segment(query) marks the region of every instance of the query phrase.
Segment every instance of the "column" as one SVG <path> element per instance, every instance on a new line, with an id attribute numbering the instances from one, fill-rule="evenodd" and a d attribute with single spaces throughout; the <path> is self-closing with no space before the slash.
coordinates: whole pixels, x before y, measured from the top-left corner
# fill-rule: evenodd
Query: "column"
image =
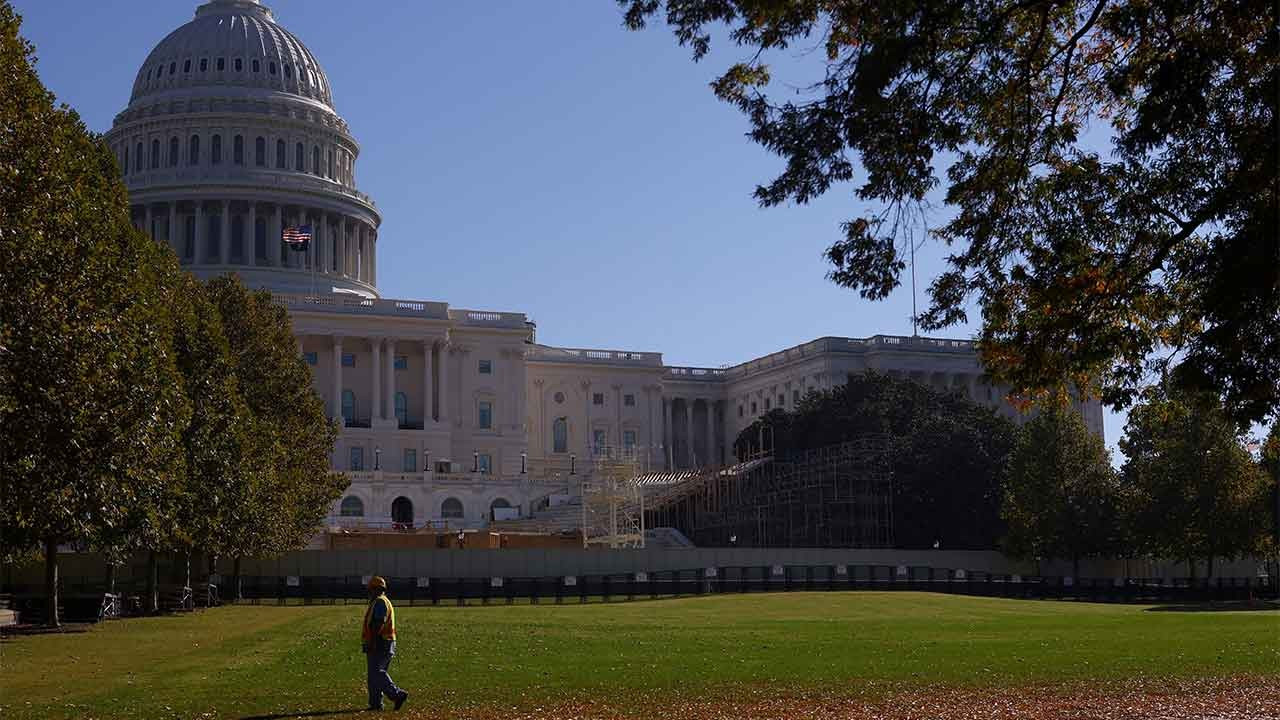
<path id="1" fill-rule="evenodd" d="M 256 202 L 250 202 L 248 206 L 248 220 L 246 230 L 246 252 L 247 260 L 246 264 L 252 266 L 259 266 L 259 260 L 256 250 Z"/>
<path id="2" fill-rule="evenodd" d="M 439 383 L 436 389 L 436 396 L 439 407 L 438 412 L 438 422 L 442 425 L 449 425 L 448 393 L 449 383 L 449 343 L 447 339 L 439 344 L 439 366 L 438 371 Z"/>
<path id="3" fill-rule="evenodd" d="M 338 262 L 337 274 L 340 276 L 346 276 L 349 263 L 347 254 L 348 248 L 347 236 L 348 230 L 348 220 L 344 215 L 340 220 L 338 228 L 339 235 L 337 252 Z"/>
<path id="4" fill-rule="evenodd" d="M 387 420 L 397 420 L 395 413 L 395 394 L 396 390 L 395 373 L 395 338 L 387 338 L 386 343 L 386 349 L 385 366 L 386 378 L 383 384 L 385 393 L 385 414 Z"/>
<path id="5" fill-rule="evenodd" d="M 169 204 L 169 216 L 167 228 L 166 239 L 171 248 L 175 254 L 181 257 L 181 252 L 177 235 L 177 202 L 172 200 Z"/>
<path id="6" fill-rule="evenodd" d="M 194 250 L 192 260 L 195 264 L 203 261 L 207 257 L 206 239 L 207 227 L 204 216 L 204 209 L 202 201 L 196 201 L 195 206 L 195 231 Z"/>
<path id="7" fill-rule="evenodd" d="M 714 466 L 718 464 L 714 431 L 714 400 L 709 399 L 705 401 L 707 413 L 706 424 L 706 442 L 707 466 Z"/>
<path id="8" fill-rule="evenodd" d="M 690 469 L 697 468 L 696 457 L 694 450 L 693 417 L 694 402 L 692 399 L 686 398 L 684 403 L 686 408 L 687 452 Z"/>
<path id="9" fill-rule="evenodd" d="M 333 367 L 333 388 L 332 386 L 334 408 L 332 417 L 341 425 L 343 425 L 342 410 L 342 394 L 343 386 L 342 377 L 343 373 L 342 356 L 342 336 L 334 335 L 332 339 L 333 345 L 333 357 L 332 361 Z"/>
<path id="10" fill-rule="evenodd" d="M 590 381 L 585 380 L 580 383 L 584 393 L 585 403 L 584 455 L 590 459 L 593 440 L 593 431 L 591 419 L 592 407 L 593 400 Z"/>
<path id="11" fill-rule="evenodd" d="M 422 343 L 424 356 L 422 381 L 423 385 L 423 406 L 422 417 L 424 430 L 429 428 L 433 420 L 432 403 L 432 365 L 433 341 L 425 340 Z"/>
<path id="12" fill-rule="evenodd" d="M 316 268 L 317 272 L 322 273 L 327 272 L 327 266 L 325 259 L 327 256 L 325 245 L 325 236 L 326 238 L 325 225 L 326 219 L 323 210 L 317 214 L 313 239 L 316 246 L 315 258 L 317 263 Z"/>
<path id="13" fill-rule="evenodd" d="M 377 266 L 377 256 L 376 249 L 378 232 L 375 229 L 370 232 L 370 246 L 369 250 L 370 260 L 370 269 L 369 284 L 376 286 Z"/>
<path id="14" fill-rule="evenodd" d="M 221 202 L 220 217 L 220 264 L 225 265 L 229 264 L 230 253 L 231 227 L 231 219 L 230 202 L 225 200 Z"/>
<path id="15" fill-rule="evenodd" d="M 153 217 L 151 203 L 144 204 L 145 226 L 145 234 L 154 239 L 155 237 L 153 222 Z"/>
<path id="16" fill-rule="evenodd" d="M 666 462 L 668 470 L 675 470 L 674 439 L 674 399 L 661 398 L 664 408 L 664 429 L 663 427 Z"/>
<path id="17" fill-rule="evenodd" d="M 277 203 L 274 207 L 271 224 L 266 239 L 271 265 L 278 268 L 282 266 L 283 260 L 282 255 L 283 251 L 281 238 L 283 229 L 282 206 Z"/>
<path id="18" fill-rule="evenodd" d="M 372 336 L 369 340 L 372 349 L 371 378 L 371 393 L 372 409 L 371 424 L 376 424 L 382 416 L 380 388 L 381 360 L 381 354 L 382 338 Z"/>

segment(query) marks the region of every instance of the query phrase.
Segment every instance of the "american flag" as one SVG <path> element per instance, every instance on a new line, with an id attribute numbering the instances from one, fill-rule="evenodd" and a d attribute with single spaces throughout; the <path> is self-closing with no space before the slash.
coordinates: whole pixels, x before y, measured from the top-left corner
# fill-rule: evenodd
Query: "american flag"
<path id="1" fill-rule="evenodd" d="M 285 227 L 282 232 L 282 241 L 293 250 L 298 251 L 306 251 L 312 238 L 312 228 L 308 225 L 295 227 Z"/>

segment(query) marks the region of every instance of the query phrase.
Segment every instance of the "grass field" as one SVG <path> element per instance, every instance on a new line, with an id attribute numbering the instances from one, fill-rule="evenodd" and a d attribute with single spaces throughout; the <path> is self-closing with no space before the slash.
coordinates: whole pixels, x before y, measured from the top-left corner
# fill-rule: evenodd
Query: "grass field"
<path id="1" fill-rule="evenodd" d="M 993 599 L 926 594 L 869 592 L 716 596 L 625 604 L 398 608 L 399 646 L 391 675 L 412 694 L 410 717 L 540 715 L 539 707 L 572 704 L 606 714 L 639 706 L 639 716 L 664 716 L 657 708 L 680 702 L 813 694 L 828 698 L 983 688 L 1078 687 L 1131 680 L 1251 678 L 1265 685 L 1280 685 L 1280 611 L 1180 612 L 1139 607 Z M 109 622 L 80 633 L 11 637 L 0 646 L 0 716 L 8 720 L 31 718 L 212 718 L 334 716 L 364 707 L 364 668 L 357 635 L 362 606 L 328 607 L 227 607 L 187 615 Z"/>

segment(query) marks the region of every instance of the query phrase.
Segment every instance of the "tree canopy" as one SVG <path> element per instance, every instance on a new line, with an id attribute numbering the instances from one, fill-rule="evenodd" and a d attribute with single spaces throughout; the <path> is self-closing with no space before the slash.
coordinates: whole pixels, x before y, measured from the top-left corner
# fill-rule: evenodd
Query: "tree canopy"
<path id="1" fill-rule="evenodd" d="M 1262 466 L 1251 457 L 1244 445 L 1244 430 L 1226 414 L 1217 397 L 1210 393 L 1188 393 L 1168 384 L 1150 388 L 1143 401 L 1131 410 L 1120 446 L 1126 457 L 1123 472 L 1129 496 L 1129 524 L 1137 549 L 1155 556 L 1181 559 L 1191 562 L 1266 552 L 1272 519 L 1268 506 L 1271 484 Z"/>
<path id="2" fill-rule="evenodd" d="M 799 451 L 827 446 L 870 434 L 888 435 L 893 479 L 893 511 L 895 546 L 906 548 L 931 548 L 936 543 L 946 549 L 990 549 L 996 547 L 1005 530 L 1000 514 L 1001 500 L 1000 476 L 1014 439 L 1014 425 L 991 410 L 953 393 L 944 393 L 927 386 L 874 373 L 851 375 L 847 384 L 805 396 L 794 412 L 774 410 L 743 430 L 735 442 L 735 452 L 742 458 L 758 450 L 763 436 L 765 448 L 783 459 Z"/>
<path id="3" fill-rule="evenodd" d="M 1068 559 L 1072 561 L 1074 575 L 1079 576 L 1079 561 L 1083 558 L 1111 557 L 1124 554 L 1126 549 L 1123 536 L 1122 491 L 1102 438 L 1090 432 L 1078 412 L 1056 403 L 1050 405 L 1019 429 L 1016 443 L 1005 472 L 1003 515 L 1009 526 L 1004 548 L 1010 554 L 1021 557 Z"/>
<path id="4" fill-rule="evenodd" d="M 1221 392 L 1232 417 L 1253 422 L 1280 411 L 1280 133 L 1275 111 L 1280 88 L 1280 42 L 1276 3 L 1255 0 L 903 0 L 620 0 L 627 28 L 640 29 L 659 13 L 696 60 L 706 57 L 718 29 L 748 54 L 712 82 L 715 94 L 747 115 L 752 140 L 784 160 L 784 170 L 754 191 L 761 205 L 804 204 L 845 182 L 857 181 L 855 211 L 827 252 L 832 280 L 871 299 L 882 299 L 900 284 L 906 253 L 932 194 L 940 190 L 950 213 L 931 235 L 950 247 L 946 269 L 933 279 L 921 326 L 932 331 L 966 321 L 975 302 L 982 318 L 981 345 L 985 367 L 1029 401 L 1081 387 L 1116 406 L 1128 406 L 1156 372 L 1180 362 L 1185 386 Z M 776 83 L 768 60 L 778 51 L 807 52 L 820 63 L 811 78 Z M 1109 152 L 1095 148 L 1109 134 Z"/>

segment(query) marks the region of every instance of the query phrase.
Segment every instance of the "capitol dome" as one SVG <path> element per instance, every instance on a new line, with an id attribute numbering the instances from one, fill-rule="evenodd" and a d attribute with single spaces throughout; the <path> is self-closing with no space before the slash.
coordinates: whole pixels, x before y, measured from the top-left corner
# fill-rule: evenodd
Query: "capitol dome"
<path id="1" fill-rule="evenodd" d="M 335 107 L 329 81 L 316 57 L 298 38 L 278 24 L 271 10 L 258 0 L 212 0 L 197 7 L 194 18 L 157 43 L 137 73 L 128 105 L 116 118 L 105 138 L 117 157 L 129 193 L 134 223 L 158 240 L 169 244 L 183 265 L 202 279 L 235 272 L 250 286 L 286 294 L 347 293 L 376 298 L 376 250 L 381 217 L 372 199 L 357 189 L 355 169 L 360 147 Z M 312 241 L 304 252 L 280 242 L 287 229 L 310 230 Z"/>
<path id="2" fill-rule="evenodd" d="M 174 31 L 154 48 L 137 74 L 130 103 L 145 102 L 197 88 L 241 89 L 248 96 L 286 93 L 320 103 L 332 109 L 333 105 L 328 80 L 315 57 L 296 37 L 275 22 L 272 12 L 257 0 L 215 0 L 197 9 L 195 19 Z"/>

